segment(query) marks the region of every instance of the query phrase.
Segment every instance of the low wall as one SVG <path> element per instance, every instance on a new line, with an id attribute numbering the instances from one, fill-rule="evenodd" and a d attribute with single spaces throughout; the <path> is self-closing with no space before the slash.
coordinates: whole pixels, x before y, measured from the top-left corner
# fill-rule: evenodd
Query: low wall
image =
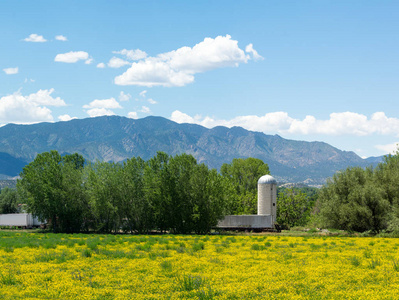
<path id="1" fill-rule="evenodd" d="M 245 228 L 252 229 L 273 228 L 274 224 L 271 215 L 227 215 L 223 220 L 219 221 L 217 227 L 222 229 Z"/>

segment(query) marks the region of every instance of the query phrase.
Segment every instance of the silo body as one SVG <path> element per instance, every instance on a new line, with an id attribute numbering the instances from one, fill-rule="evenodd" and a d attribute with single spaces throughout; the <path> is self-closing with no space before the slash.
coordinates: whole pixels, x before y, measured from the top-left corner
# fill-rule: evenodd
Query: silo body
<path id="1" fill-rule="evenodd" d="M 258 181 L 258 215 L 271 215 L 273 223 L 275 222 L 276 218 L 276 210 L 277 188 L 277 182 L 272 176 L 268 175 L 263 175 Z"/>

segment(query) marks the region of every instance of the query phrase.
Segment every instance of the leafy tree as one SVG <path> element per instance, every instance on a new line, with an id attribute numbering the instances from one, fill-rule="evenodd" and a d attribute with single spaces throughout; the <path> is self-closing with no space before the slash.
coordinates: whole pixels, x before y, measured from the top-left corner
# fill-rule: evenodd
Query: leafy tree
<path id="1" fill-rule="evenodd" d="M 392 231 L 399 232 L 399 184 L 398 186 L 399 178 L 399 152 L 396 151 L 395 155 L 388 155 L 384 157 L 384 161 L 378 165 L 374 171 L 374 175 L 375 185 L 376 185 L 385 192 L 385 198 L 390 203 L 391 209 L 388 217 L 387 226 L 387 230 Z"/>
<path id="2" fill-rule="evenodd" d="M 308 197 L 305 193 L 298 189 L 286 189 L 278 193 L 277 206 L 277 223 L 281 225 L 289 227 L 298 226 L 304 226 L 309 222 L 312 209 L 313 209 L 314 204 Z"/>
<path id="3" fill-rule="evenodd" d="M 216 225 L 218 220 L 224 216 L 225 208 L 224 210 L 225 197 L 223 194 L 223 187 L 224 179 L 214 170 L 209 170 L 204 164 L 198 165 L 194 157 L 190 155 L 184 154 L 178 155 L 171 157 L 162 152 L 158 152 L 156 156 L 148 161 L 145 173 L 145 193 L 150 204 L 153 209 L 154 217 L 157 228 L 161 230 L 169 230 L 175 233 L 188 233 L 192 232 L 203 233 L 209 232 L 212 227 Z"/>
<path id="4" fill-rule="evenodd" d="M 123 175 L 122 165 L 117 163 L 97 162 L 96 163 L 87 165 L 85 169 L 85 187 L 93 218 L 91 226 L 97 231 L 109 233 L 112 232 L 118 232 L 122 225 L 122 221 L 124 217 L 124 213 L 122 208 L 123 204 L 122 198 L 125 192 L 121 184 Z"/>
<path id="5" fill-rule="evenodd" d="M 193 203 L 193 207 L 192 218 L 194 230 L 197 234 L 202 234 L 210 232 L 211 229 L 216 226 L 218 221 L 224 217 L 226 209 L 226 195 L 224 192 L 224 180 L 220 174 L 218 174 L 216 170 L 209 170 L 204 164 L 196 165 L 195 171 L 190 179 L 190 192 Z"/>
<path id="6" fill-rule="evenodd" d="M 221 171 L 222 176 L 229 179 L 230 183 L 235 191 L 233 197 L 228 214 L 255 214 L 257 210 L 257 183 L 260 177 L 264 175 L 270 174 L 269 167 L 262 160 L 254 158 L 248 158 L 246 159 L 233 159 L 232 163 L 228 164 L 222 164 Z M 228 186 L 226 190 L 231 190 Z"/>
<path id="7" fill-rule="evenodd" d="M 16 213 L 18 212 L 19 196 L 16 190 L 6 187 L 2 189 L 1 188 L 0 197 L 0 214 L 9 214 Z"/>
<path id="8" fill-rule="evenodd" d="M 121 215 L 123 222 L 123 227 L 124 231 L 137 232 L 147 232 L 152 229 L 153 223 L 153 211 L 150 203 L 145 195 L 144 184 L 144 174 L 146 166 L 145 161 L 139 157 L 137 158 L 132 158 L 123 163 L 123 175 L 120 183 L 122 186 L 124 192 L 121 196 L 120 212 L 123 212 L 123 216 Z"/>
<path id="9" fill-rule="evenodd" d="M 152 228 L 156 228 L 162 232 L 169 229 L 168 210 L 170 207 L 170 196 L 168 190 L 168 171 L 169 155 L 163 152 L 157 152 L 157 155 L 147 161 L 146 163 L 144 175 L 144 191 L 146 199 L 150 204 L 153 211 L 152 220 L 153 220 L 153 224 Z"/>
<path id="10" fill-rule="evenodd" d="M 50 151 L 38 155 L 31 163 L 24 167 L 17 185 L 18 190 L 26 197 L 29 211 L 31 212 L 42 220 L 50 220 L 54 231 L 71 232 L 76 232 L 81 231 L 87 211 L 87 204 L 82 185 L 82 164 L 78 163 L 84 159 L 78 155 L 67 155 L 63 157 L 56 151 Z"/>
<path id="11" fill-rule="evenodd" d="M 355 231 L 367 231 L 369 230 L 377 232 L 387 227 L 388 218 L 391 207 L 387 195 L 386 189 L 376 184 L 376 176 L 372 168 L 368 168 L 365 170 L 359 167 L 353 167 L 334 175 L 321 190 L 319 198 L 320 212 L 323 225 L 326 227 Z"/>

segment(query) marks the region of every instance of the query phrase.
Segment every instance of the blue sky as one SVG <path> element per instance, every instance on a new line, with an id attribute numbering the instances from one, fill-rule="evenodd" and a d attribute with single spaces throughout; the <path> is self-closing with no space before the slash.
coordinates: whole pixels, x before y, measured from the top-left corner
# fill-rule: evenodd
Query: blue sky
<path id="1" fill-rule="evenodd" d="M 0 124 L 17 123 L 54 122 L 112 114 L 135 118 L 157 115 L 179 122 L 197 123 L 207 127 L 222 126 L 241 126 L 247 129 L 297 140 L 323 141 L 343 150 L 354 151 L 362 157 L 382 155 L 394 150 L 399 139 L 399 1 L 127 1 L 5 1 L 0 2 L 0 118 Z"/>

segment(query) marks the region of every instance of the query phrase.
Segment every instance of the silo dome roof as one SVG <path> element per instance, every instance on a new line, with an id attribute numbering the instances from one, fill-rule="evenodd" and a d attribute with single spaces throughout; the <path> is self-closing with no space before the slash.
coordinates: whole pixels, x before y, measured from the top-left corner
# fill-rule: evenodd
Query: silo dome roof
<path id="1" fill-rule="evenodd" d="M 258 184 L 277 184 L 277 182 L 274 177 L 273 177 L 270 175 L 265 175 L 261 177 L 260 177 L 258 181 Z"/>

